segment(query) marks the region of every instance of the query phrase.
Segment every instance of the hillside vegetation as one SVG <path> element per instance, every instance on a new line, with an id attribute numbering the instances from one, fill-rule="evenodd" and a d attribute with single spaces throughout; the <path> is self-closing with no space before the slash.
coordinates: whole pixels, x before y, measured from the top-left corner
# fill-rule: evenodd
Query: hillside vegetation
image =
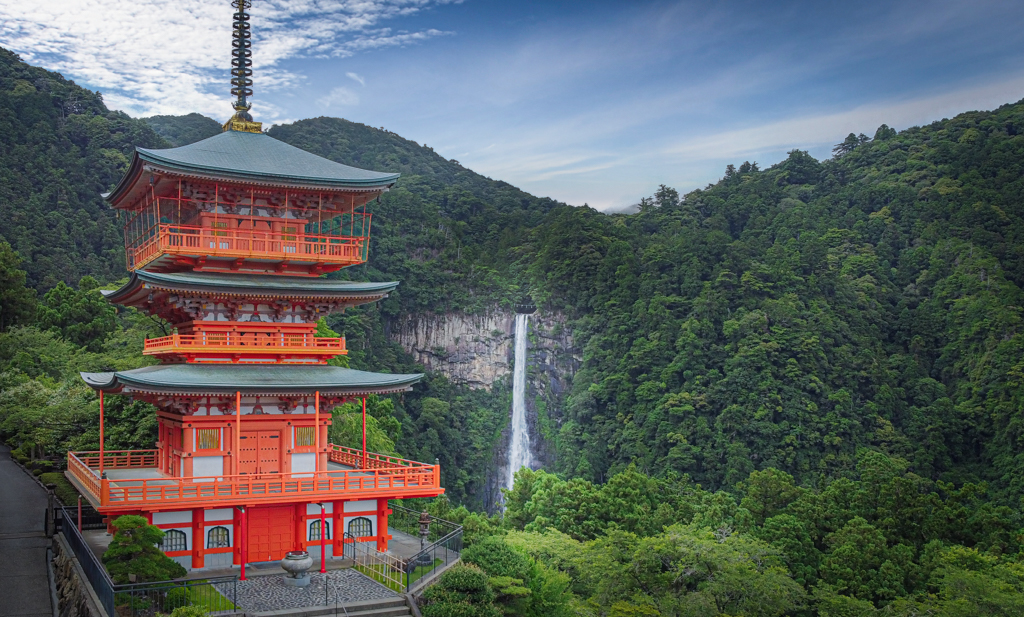
<path id="1" fill-rule="evenodd" d="M 767 170 L 744 162 L 711 186 L 682 195 L 668 186 L 639 201 L 637 214 L 612 216 L 531 196 L 503 182 L 490 180 L 393 133 L 337 119 L 317 118 L 270 129 L 270 135 L 345 164 L 404 173 L 399 183 L 376 204 L 370 264 L 339 273 L 343 277 L 403 281 L 398 293 L 378 305 L 352 310 L 324 325 L 347 335 L 352 367 L 397 371 L 417 368 L 385 335 L 390 321 L 411 313 L 484 310 L 529 295 L 543 307 L 565 313 L 583 359 L 561 411 L 554 409 L 545 433 L 557 452 L 556 469 L 519 472 L 503 518 L 478 514 L 492 451 L 508 416 L 507 388 L 470 392 L 431 374 L 407 396 L 373 400 L 369 406 L 372 442 L 418 460 L 440 459 L 447 496 L 429 504 L 434 513 L 466 525 L 469 565 L 448 574 L 430 594 L 423 615 L 819 615 L 823 617 L 874 615 L 1018 615 L 1024 612 L 1024 531 L 1020 515 L 1024 486 L 1024 342 L 1021 331 L 1024 279 L 1024 102 L 897 132 L 883 125 L 872 136 L 850 135 L 825 162 L 798 150 Z M 141 341 L 166 327 L 131 310 L 113 311 L 96 292 L 124 277 L 118 226 L 97 196 L 117 181 L 133 145 L 166 146 L 205 136 L 217 122 L 197 116 L 135 119 L 105 109 L 99 96 L 3 52 L 0 57 L 0 391 L 0 432 L 24 457 L 39 459 L 97 446 L 96 402 L 75 371 L 142 367 Z M 152 408 L 111 396 L 109 448 L 150 447 L 154 438 Z M 342 408 L 335 419 L 339 440 L 354 432 L 355 415 Z"/>

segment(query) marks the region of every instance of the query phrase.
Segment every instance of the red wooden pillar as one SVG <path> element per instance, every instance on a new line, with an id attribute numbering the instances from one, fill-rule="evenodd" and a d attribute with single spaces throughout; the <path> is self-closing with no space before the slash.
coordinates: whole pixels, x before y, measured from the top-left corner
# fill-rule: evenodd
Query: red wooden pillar
<path id="1" fill-rule="evenodd" d="M 326 548 L 326 538 L 327 532 L 325 510 L 325 506 L 322 502 L 319 504 L 320 510 L 320 546 L 321 564 L 320 573 L 326 573 L 326 556 L 325 552 Z"/>
<path id="2" fill-rule="evenodd" d="M 194 445 L 194 429 L 188 424 L 183 430 L 183 442 L 182 446 L 183 452 L 183 471 L 182 476 L 185 478 L 193 478 L 193 461 L 192 456 L 195 449 Z"/>
<path id="3" fill-rule="evenodd" d="M 247 557 L 247 514 L 243 506 L 242 510 L 241 527 L 242 531 L 241 538 L 241 552 L 242 556 L 241 567 L 241 573 L 240 580 L 246 581 L 245 564 Z"/>
<path id="4" fill-rule="evenodd" d="M 366 428 L 366 399 L 365 395 L 362 399 L 362 431 L 363 453 L 363 462 L 362 469 L 367 469 L 367 451 Z"/>
<path id="5" fill-rule="evenodd" d="M 383 552 L 388 551 L 388 541 L 392 538 L 388 533 L 388 515 L 392 512 L 388 507 L 388 498 L 377 499 L 377 528 L 376 530 L 377 550 Z"/>
<path id="6" fill-rule="evenodd" d="M 334 501 L 332 508 L 332 530 L 333 554 L 336 558 L 344 556 L 344 502 L 340 501 Z"/>
<path id="7" fill-rule="evenodd" d="M 205 510 L 201 508 L 192 510 L 192 569 L 204 568 L 205 544 Z"/>
<path id="8" fill-rule="evenodd" d="M 103 390 L 99 390 L 99 395 L 99 474 L 101 479 L 103 478 L 104 470 L 104 398 Z"/>
<path id="9" fill-rule="evenodd" d="M 294 515 L 295 520 L 294 531 L 294 542 L 295 548 L 291 549 L 297 551 L 306 550 L 307 532 L 306 518 L 307 512 L 307 503 L 299 503 L 294 505 Z"/>
<path id="10" fill-rule="evenodd" d="M 232 547 L 233 565 L 242 565 L 242 532 L 241 528 L 242 524 L 242 509 L 238 507 L 233 508 Z"/>
<path id="11" fill-rule="evenodd" d="M 314 472 L 318 472 L 324 469 L 320 464 L 321 441 L 320 440 L 320 398 L 319 391 L 315 391 L 315 419 L 314 424 L 315 428 L 314 437 L 315 441 L 314 446 L 315 457 L 314 468 Z"/>

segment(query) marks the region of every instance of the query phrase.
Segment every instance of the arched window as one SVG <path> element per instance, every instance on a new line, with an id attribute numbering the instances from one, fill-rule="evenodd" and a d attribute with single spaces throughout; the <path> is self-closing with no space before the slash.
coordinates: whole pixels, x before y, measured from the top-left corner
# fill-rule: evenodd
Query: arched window
<path id="1" fill-rule="evenodd" d="M 355 538 L 363 537 L 372 535 L 372 523 L 370 519 L 365 517 L 358 517 L 350 520 L 348 527 L 348 532 Z"/>
<path id="2" fill-rule="evenodd" d="M 165 535 L 159 549 L 166 553 L 187 550 L 187 539 L 186 534 L 182 531 L 173 529 L 165 531 Z"/>
<path id="3" fill-rule="evenodd" d="M 207 548 L 224 548 L 230 546 L 230 535 L 228 529 L 222 526 L 212 527 L 208 532 L 207 543 Z"/>
<path id="4" fill-rule="evenodd" d="M 321 520 L 317 519 L 312 521 L 309 526 L 309 540 L 314 541 L 321 540 L 320 531 Z M 324 539 L 331 539 L 331 526 L 329 521 L 325 521 L 326 535 Z"/>

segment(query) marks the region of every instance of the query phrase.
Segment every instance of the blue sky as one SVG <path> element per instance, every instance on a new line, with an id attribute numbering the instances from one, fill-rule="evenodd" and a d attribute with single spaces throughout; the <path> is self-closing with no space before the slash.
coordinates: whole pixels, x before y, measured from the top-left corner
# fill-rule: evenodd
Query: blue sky
<path id="1" fill-rule="evenodd" d="M 255 117 L 267 123 L 324 115 L 337 116 L 394 131 L 490 177 L 505 180 L 535 194 L 606 209 L 631 205 L 663 183 L 685 191 L 716 181 L 728 163 L 756 160 L 764 167 L 781 160 L 791 148 L 807 149 L 821 159 L 850 131 L 871 134 L 883 122 L 900 129 L 975 109 L 989 109 L 1024 97 L 1024 6 L 1016 2 L 980 0 L 969 2 L 545 2 L 398 0 L 256 0 L 252 9 L 255 38 Z M 20 0 L 0 0 L 0 44 L 104 94 L 109 105 L 136 115 L 198 111 L 222 121 L 230 114 L 228 88 L 230 8 L 227 2 L 132 0 L 55 0 L 40 8 Z"/>

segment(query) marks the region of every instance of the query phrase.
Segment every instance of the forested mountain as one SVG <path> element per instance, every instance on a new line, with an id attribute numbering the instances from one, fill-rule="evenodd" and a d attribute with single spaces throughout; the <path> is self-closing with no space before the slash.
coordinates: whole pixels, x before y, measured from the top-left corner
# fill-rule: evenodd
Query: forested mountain
<path id="1" fill-rule="evenodd" d="M 212 136 L 222 132 L 222 125 L 212 119 L 197 113 L 193 113 L 183 116 L 177 116 L 159 115 L 147 117 L 142 119 L 161 137 L 171 146 L 175 147 L 190 144 Z"/>
<path id="2" fill-rule="evenodd" d="M 555 444 L 557 469 L 519 474 L 504 520 L 486 518 L 455 505 L 477 507 L 491 453 L 508 416 L 507 390 L 469 391 L 433 374 L 406 397 L 371 401 L 371 442 L 421 460 L 440 458 L 448 497 L 433 504 L 434 512 L 467 524 L 468 560 L 487 572 L 479 591 L 506 614 L 685 615 L 1015 615 L 1024 610 L 1021 503 L 1024 496 L 1024 343 L 1024 106 L 1022 102 L 897 132 L 883 125 L 872 136 L 850 135 L 825 162 L 798 150 L 767 170 L 744 162 L 711 186 L 682 195 L 666 186 L 638 203 L 638 213 L 612 216 L 539 198 L 480 175 L 388 131 L 333 118 L 318 118 L 272 128 L 269 135 L 348 165 L 403 173 L 400 182 L 376 204 L 370 262 L 338 276 L 403 281 L 398 293 L 380 304 L 351 311 L 328 324 L 348 337 L 352 367 L 399 371 L 416 367 L 386 336 L 388 323 L 410 313 L 489 310 L 529 294 L 543 308 L 564 314 L 582 353 L 582 366 L 545 436 Z M 164 327 L 127 309 L 114 313 L 94 290 L 125 277 L 118 226 L 98 197 L 119 178 L 132 148 L 186 143 L 217 130 L 215 121 L 196 115 L 135 120 L 104 108 L 100 96 L 0 51 L 0 241 L 0 293 L 0 435 L 40 456 L 96 446 L 95 402 L 74 371 L 142 366 L 141 341 Z M 149 447 L 153 440 L 149 408 L 112 397 L 110 447 Z M 439 606 L 464 592 L 476 574 L 472 572 L 433 601 Z M 339 439 L 350 417 L 343 409 L 335 419 Z"/>
<path id="3" fill-rule="evenodd" d="M 113 212 L 101 201 L 100 194 L 109 190 L 123 172 L 134 147 L 166 147 L 166 143 L 145 123 L 104 107 L 100 94 L 85 90 L 58 74 L 22 63 L 16 55 L 0 47 L 0 231 L 0 238 L 12 244 L 25 261 L 30 285 L 42 292 L 62 281 L 72 284 L 88 273 L 109 281 L 121 277 L 124 271 L 123 240 Z"/>

